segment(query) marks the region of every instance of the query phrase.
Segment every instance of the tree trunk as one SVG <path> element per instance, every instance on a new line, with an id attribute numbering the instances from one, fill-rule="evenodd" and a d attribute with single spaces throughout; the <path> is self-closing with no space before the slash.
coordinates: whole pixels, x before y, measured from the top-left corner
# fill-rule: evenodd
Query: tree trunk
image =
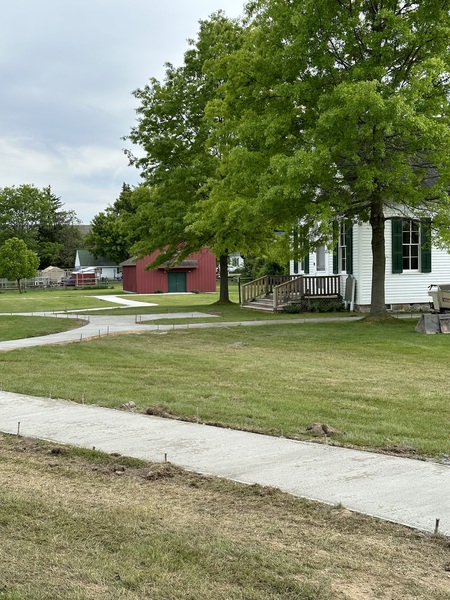
<path id="1" fill-rule="evenodd" d="M 371 303 L 370 316 L 384 316 L 386 313 L 385 298 L 385 272 L 386 264 L 385 241 L 385 219 L 383 211 L 383 203 L 377 200 L 373 202 L 371 206 L 370 223 L 372 230 L 372 274 Z"/>
<path id="2" fill-rule="evenodd" d="M 219 258 L 219 268 L 220 282 L 219 303 L 224 304 L 230 303 L 229 295 L 228 276 L 228 254 L 222 254 Z"/>
<path id="3" fill-rule="evenodd" d="M 21 280 L 19 279 L 17 279 L 18 289 L 19 293 L 22 293 L 21 282 Z"/>

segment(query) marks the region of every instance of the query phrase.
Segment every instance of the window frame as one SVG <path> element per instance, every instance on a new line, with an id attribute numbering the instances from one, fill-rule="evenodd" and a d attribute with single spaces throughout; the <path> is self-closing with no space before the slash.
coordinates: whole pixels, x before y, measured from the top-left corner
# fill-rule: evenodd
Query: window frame
<path id="1" fill-rule="evenodd" d="M 353 223 L 349 220 L 345 221 L 335 222 L 334 243 L 335 241 L 333 256 L 333 274 L 345 274 L 349 275 L 353 274 Z"/>
<path id="2" fill-rule="evenodd" d="M 419 273 L 431 273 L 432 267 L 431 234 L 431 219 L 419 219 L 396 217 L 391 220 L 392 254 L 392 274 L 408 273 L 410 274 Z M 418 224 L 417 238 L 418 242 L 404 244 L 404 221 Z M 411 265 L 411 248 L 417 248 L 417 267 L 409 268 L 404 268 Z M 412 226 L 410 226 L 409 230 L 411 239 Z M 408 252 L 406 252 L 405 246 L 408 247 Z"/>

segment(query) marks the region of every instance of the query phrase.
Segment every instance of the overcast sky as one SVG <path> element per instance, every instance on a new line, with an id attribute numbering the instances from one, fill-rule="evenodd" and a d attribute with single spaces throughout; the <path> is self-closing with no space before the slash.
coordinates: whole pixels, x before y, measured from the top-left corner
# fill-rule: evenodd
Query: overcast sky
<path id="1" fill-rule="evenodd" d="M 87 224 L 118 197 L 123 181 L 135 186 L 140 181 L 137 169 L 129 166 L 122 149 L 128 145 L 121 139 L 135 123 L 135 108 L 139 105 L 131 92 L 145 85 L 150 77 L 163 78 L 164 62 L 181 65 L 188 38 L 195 38 L 198 31 L 198 22 L 222 8 L 230 18 L 242 15 L 244 0 L 0 0 L 1 13 L 0 32 L 0 187 L 33 183 L 40 188 L 50 185 L 67 210 L 75 210 L 82 222 Z"/>

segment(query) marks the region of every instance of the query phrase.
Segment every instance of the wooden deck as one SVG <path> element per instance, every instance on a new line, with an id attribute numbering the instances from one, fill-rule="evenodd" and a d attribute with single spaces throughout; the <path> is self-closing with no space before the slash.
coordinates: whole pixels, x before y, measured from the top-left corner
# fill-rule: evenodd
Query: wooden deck
<path id="1" fill-rule="evenodd" d="M 298 303 L 305 299 L 336 298 L 341 297 L 340 280 L 339 275 L 321 276 L 297 275 L 295 276 L 266 276 L 243 285 L 241 289 L 241 307 L 274 312 L 282 310 L 286 305 Z"/>

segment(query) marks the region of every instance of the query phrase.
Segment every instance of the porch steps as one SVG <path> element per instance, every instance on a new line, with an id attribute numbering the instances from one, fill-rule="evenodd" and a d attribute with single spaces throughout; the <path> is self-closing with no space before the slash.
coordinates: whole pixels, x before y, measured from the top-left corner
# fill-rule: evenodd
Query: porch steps
<path id="1" fill-rule="evenodd" d="M 273 296 L 266 296 L 268 297 L 258 298 L 248 302 L 242 305 L 241 308 L 260 311 L 265 312 L 274 312 L 273 301 Z"/>
<path id="2" fill-rule="evenodd" d="M 313 299 L 324 298 L 335 298 L 340 297 L 340 277 L 336 275 L 318 276 L 297 275 L 295 276 L 264 276 L 241 286 L 241 307 L 264 312 L 280 312 L 286 306 L 292 303 L 299 302 L 307 298 Z"/>

